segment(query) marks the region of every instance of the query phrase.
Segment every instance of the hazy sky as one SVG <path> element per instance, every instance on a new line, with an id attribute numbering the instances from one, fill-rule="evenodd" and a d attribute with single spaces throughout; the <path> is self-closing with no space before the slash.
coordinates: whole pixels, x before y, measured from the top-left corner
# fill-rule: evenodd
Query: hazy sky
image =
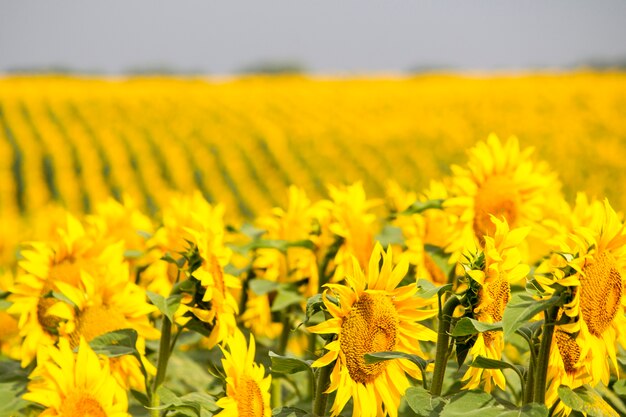
<path id="1" fill-rule="evenodd" d="M 591 59 L 614 60 L 626 58 L 626 0 L 451 1 L 292 0 L 157 1 L 153 0 L 0 0 L 0 72 L 17 68 L 64 67 L 79 71 L 99 71 L 116 74 L 132 68 L 163 67 L 220 74 L 232 72 L 261 61 L 291 61 L 300 63 L 314 73 L 402 71 L 419 66 L 446 66 L 463 69 L 512 69 L 567 66 Z"/>

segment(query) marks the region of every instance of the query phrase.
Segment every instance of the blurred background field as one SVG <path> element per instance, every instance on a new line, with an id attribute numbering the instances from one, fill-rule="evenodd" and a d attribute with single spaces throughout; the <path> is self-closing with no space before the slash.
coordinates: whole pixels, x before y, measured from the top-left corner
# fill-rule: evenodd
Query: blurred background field
<path id="1" fill-rule="evenodd" d="M 90 212 L 95 202 L 127 194 L 151 214 L 168 198 L 168 191 L 199 189 L 209 201 L 224 203 L 233 219 L 250 218 L 286 201 L 286 189 L 291 183 L 301 186 L 315 198 L 326 197 L 326 185 L 363 181 L 369 196 L 382 197 L 388 179 L 416 191 L 449 173 L 449 164 L 464 162 L 466 150 L 492 132 L 503 138 L 516 134 L 523 146 L 535 146 L 538 158 L 545 160 L 560 174 L 569 198 L 578 189 L 599 197 L 606 196 L 620 209 L 626 205 L 622 190 L 626 179 L 623 159 L 626 154 L 626 73 L 577 73 L 479 77 L 440 75 L 391 78 L 326 79 L 295 76 L 234 78 L 225 80 L 140 77 L 121 80 L 61 77 L 11 77 L 0 80 L 1 211 L 4 215 L 32 214 L 54 201 L 76 212 Z"/>
<path id="2" fill-rule="evenodd" d="M 0 217 L 4 225 L 4 252 L 11 252 L 12 244 L 28 236 L 29 225 L 42 209 L 57 203 L 76 213 L 92 211 L 95 203 L 130 196 L 143 210 L 154 215 L 173 192 L 199 189 L 208 200 L 225 204 L 230 222 L 249 219 L 285 203 L 289 184 L 301 185 L 314 199 L 326 197 L 326 185 L 362 181 L 369 196 L 382 198 L 389 179 L 415 191 L 449 173 L 450 164 L 464 164 L 467 149 L 492 132 L 503 138 L 516 134 L 522 146 L 535 146 L 538 158 L 545 160 L 559 173 L 570 202 L 576 191 L 587 191 L 591 196 L 608 197 L 617 209 L 626 208 L 624 159 L 626 150 L 626 76 L 623 72 L 568 72 L 501 76 L 424 75 L 408 77 L 332 78 L 300 76 L 255 76 L 218 79 L 196 78 L 139 77 L 125 79 L 45 76 L 17 76 L 0 79 Z"/>

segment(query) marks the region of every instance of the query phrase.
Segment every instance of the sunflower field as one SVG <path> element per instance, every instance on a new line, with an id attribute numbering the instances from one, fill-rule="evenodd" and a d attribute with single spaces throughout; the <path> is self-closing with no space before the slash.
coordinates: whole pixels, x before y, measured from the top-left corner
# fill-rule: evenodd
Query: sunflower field
<path id="1" fill-rule="evenodd" d="M 418 416 L 471 417 L 626 416 L 626 229 L 622 211 L 626 206 L 626 72 L 573 73 L 484 76 L 432 75 L 380 78 L 240 77 L 220 79 L 140 77 L 124 79 L 39 76 L 0 77 L 0 417 L 55 416 L 123 417 L 229 416 Z"/>

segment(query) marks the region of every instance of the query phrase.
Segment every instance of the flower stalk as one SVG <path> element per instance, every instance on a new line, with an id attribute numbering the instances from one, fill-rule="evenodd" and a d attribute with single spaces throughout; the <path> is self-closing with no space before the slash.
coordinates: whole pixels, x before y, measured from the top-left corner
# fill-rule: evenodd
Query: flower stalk
<path id="1" fill-rule="evenodd" d="M 326 411 L 327 405 L 328 394 L 326 392 L 329 386 L 331 373 L 334 366 L 335 362 L 333 362 L 328 365 L 321 368 L 318 373 L 315 394 L 315 398 L 313 404 L 313 415 L 317 417 L 323 417 Z"/>
<path id="2" fill-rule="evenodd" d="M 453 294 L 446 302 L 442 309 L 440 307 L 438 319 L 439 319 L 437 345 L 435 364 L 431 388 L 431 395 L 436 396 L 440 396 L 442 391 L 443 382 L 448 358 L 448 350 L 450 343 L 450 337 L 449 333 L 453 314 L 455 309 L 460 303 L 460 299 Z"/>
<path id="3" fill-rule="evenodd" d="M 536 362 L 536 367 L 533 373 L 534 378 L 532 402 L 543 404 L 545 400 L 548 367 L 553 336 L 556 318 L 560 307 L 554 306 L 545 311 L 545 321 L 542 330 L 542 337 Z"/>
<path id="4" fill-rule="evenodd" d="M 160 411 L 158 408 L 160 404 L 160 400 L 157 391 L 160 386 L 164 381 L 167 369 L 169 358 L 173 349 L 173 344 L 170 345 L 172 327 L 172 323 L 167 316 L 164 315 L 162 323 L 161 334 L 157 364 L 157 372 L 152 386 L 151 395 L 151 417 L 160 417 Z"/>

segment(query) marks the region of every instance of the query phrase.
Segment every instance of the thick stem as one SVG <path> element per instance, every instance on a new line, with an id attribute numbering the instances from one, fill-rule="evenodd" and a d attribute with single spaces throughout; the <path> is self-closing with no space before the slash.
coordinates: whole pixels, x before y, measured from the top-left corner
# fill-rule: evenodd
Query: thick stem
<path id="1" fill-rule="evenodd" d="M 537 354 L 535 346 L 534 338 L 532 334 L 529 335 L 519 330 L 516 333 L 522 337 L 527 341 L 529 348 L 529 361 L 525 377 L 522 381 L 523 386 L 522 387 L 522 404 L 525 405 L 533 402 L 533 395 L 534 373 L 535 368 L 536 364 L 536 358 Z"/>
<path id="2" fill-rule="evenodd" d="M 441 395 L 443 383 L 447 362 L 449 343 L 449 333 L 453 312 L 460 303 L 460 299 L 453 294 L 446 302 L 444 306 L 440 310 L 438 320 L 439 318 L 437 345 L 435 364 L 430 394 L 437 397 Z"/>
<path id="3" fill-rule="evenodd" d="M 291 326 L 290 322 L 289 311 L 284 311 L 282 315 L 282 324 L 283 328 L 279 339 L 277 349 L 277 353 L 282 356 L 285 355 L 287 346 L 291 331 Z"/>
<path id="4" fill-rule="evenodd" d="M 167 366 L 171 351 L 170 348 L 170 344 L 172 324 L 168 317 L 164 316 L 162 323 L 161 336 L 157 364 L 157 372 L 153 383 L 151 395 L 151 405 L 153 409 L 151 411 L 151 417 L 159 417 L 160 413 L 160 410 L 154 408 L 160 405 L 159 397 L 157 394 L 157 390 L 164 380 L 166 374 Z"/>
<path id="5" fill-rule="evenodd" d="M 313 405 L 313 415 L 317 417 L 321 417 L 325 416 L 326 411 L 328 394 L 324 393 L 328 388 L 330 381 L 330 375 L 335 364 L 334 362 L 320 369 L 318 374 L 316 388 L 315 397 Z"/>
<path id="6" fill-rule="evenodd" d="M 289 311 L 284 311 L 282 315 L 282 323 L 283 327 L 278 341 L 277 350 L 276 354 L 283 356 L 285 355 L 288 342 L 291 331 L 289 316 Z M 282 404 L 282 386 L 281 388 L 282 381 L 275 377 L 272 381 L 272 389 L 271 402 L 273 408 L 278 407 Z"/>
<path id="7" fill-rule="evenodd" d="M 523 404 L 524 405 L 528 404 L 533 402 L 533 396 L 534 374 L 534 362 L 531 358 L 526 376 L 524 391 Z"/>
<path id="8" fill-rule="evenodd" d="M 533 401 L 541 404 L 545 403 L 545 397 L 547 381 L 547 375 L 550 353 L 554 330 L 554 325 L 559 308 L 558 306 L 554 306 L 545 311 L 545 321 L 542 330 L 542 337 L 538 355 L 537 358 L 536 368 L 534 372 Z"/>

